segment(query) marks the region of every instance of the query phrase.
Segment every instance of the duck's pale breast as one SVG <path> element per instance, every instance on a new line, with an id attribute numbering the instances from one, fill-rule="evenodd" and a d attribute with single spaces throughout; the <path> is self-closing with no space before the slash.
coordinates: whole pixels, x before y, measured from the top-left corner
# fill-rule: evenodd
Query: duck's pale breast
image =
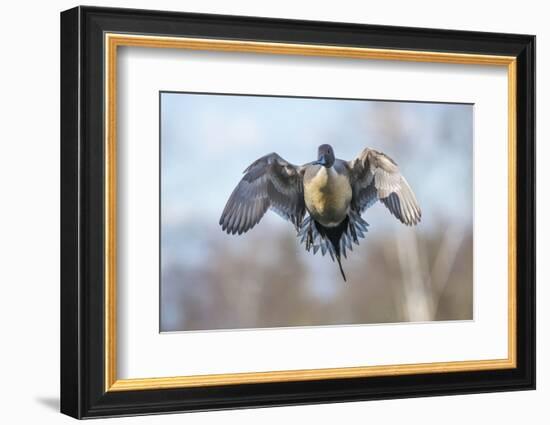
<path id="1" fill-rule="evenodd" d="M 347 216 L 352 195 L 352 189 L 347 175 L 342 174 L 338 174 L 334 168 L 320 167 L 318 171 L 304 182 L 304 197 L 307 208 L 312 217 L 323 225 L 329 227 L 338 225 Z"/>

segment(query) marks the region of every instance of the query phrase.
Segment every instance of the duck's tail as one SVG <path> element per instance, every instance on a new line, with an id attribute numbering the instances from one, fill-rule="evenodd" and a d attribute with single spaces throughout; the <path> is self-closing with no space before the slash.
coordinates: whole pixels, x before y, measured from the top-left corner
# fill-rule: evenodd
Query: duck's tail
<path id="1" fill-rule="evenodd" d="M 315 221 L 315 225 L 321 237 L 329 240 L 333 248 L 334 256 L 336 259 L 344 281 L 347 281 L 341 262 L 341 253 L 340 249 L 341 243 L 340 241 L 343 235 L 347 232 L 349 223 L 349 217 L 347 216 L 338 226 L 332 227 L 327 227 L 320 224 L 319 222 Z"/>
<path id="2" fill-rule="evenodd" d="M 337 261 L 339 266 L 339 268 L 341 272 L 344 282 L 347 282 L 347 280 L 342 266 L 339 253 L 337 253 L 336 256 Z"/>
<path id="3" fill-rule="evenodd" d="M 308 215 L 303 221 L 297 235 L 300 240 L 305 246 L 306 251 L 313 251 L 313 255 L 320 251 L 323 256 L 328 253 L 332 259 L 337 261 L 344 281 L 346 281 L 346 277 L 341 262 L 341 256 L 347 258 L 347 252 L 352 251 L 353 244 L 359 245 L 359 239 L 364 238 L 369 226 L 367 222 L 363 220 L 359 213 L 351 209 L 344 221 L 337 226 L 333 227 L 325 227 Z"/>

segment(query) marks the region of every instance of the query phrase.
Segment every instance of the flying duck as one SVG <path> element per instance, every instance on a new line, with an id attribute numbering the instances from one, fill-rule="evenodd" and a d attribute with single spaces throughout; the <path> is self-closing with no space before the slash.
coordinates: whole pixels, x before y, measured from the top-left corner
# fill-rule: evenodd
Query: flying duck
<path id="1" fill-rule="evenodd" d="M 291 164 L 274 152 L 257 159 L 245 170 L 243 177 L 230 196 L 218 222 L 228 234 L 243 234 L 255 226 L 261 219 L 267 210 L 271 209 L 295 226 L 297 234 L 307 251 L 313 250 L 314 254 L 321 250 L 323 256 L 328 252 L 331 258 L 337 260 L 344 282 L 346 277 L 341 264 L 341 254 L 346 258 L 346 249 L 352 251 L 352 242 L 359 245 L 359 239 L 364 237 L 369 225 L 360 215 L 377 201 L 381 201 L 396 218 L 406 225 L 411 226 L 420 222 L 421 211 L 415 196 L 405 178 L 401 175 L 397 165 L 389 156 L 370 148 L 365 148 L 358 157 L 350 161 L 336 159 L 332 146 L 325 144 L 318 147 L 318 160 L 299 166 Z"/>

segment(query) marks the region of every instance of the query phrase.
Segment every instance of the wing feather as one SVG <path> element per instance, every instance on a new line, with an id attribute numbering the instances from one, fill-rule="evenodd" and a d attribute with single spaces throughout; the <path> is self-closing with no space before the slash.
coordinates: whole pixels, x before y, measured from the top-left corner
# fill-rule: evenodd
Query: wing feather
<path id="1" fill-rule="evenodd" d="M 244 176 L 231 194 L 223 211 L 219 222 L 223 230 L 230 234 L 241 234 L 248 231 L 258 223 L 268 209 L 272 209 L 284 218 L 292 222 L 298 230 L 305 214 L 305 204 L 303 194 L 303 171 L 301 167 L 289 163 L 275 153 L 271 153 L 253 162 L 244 172 Z"/>
<path id="2" fill-rule="evenodd" d="M 370 148 L 366 148 L 357 158 L 347 163 L 351 175 L 353 193 L 352 200 L 352 208 L 360 213 L 371 207 L 376 201 L 381 201 L 396 218 L 406 225 L 415 225 L 421 221 L 421 210 L 413 191 L 404 176 L 402 176 L 397 165 L 389 156 Z"/>

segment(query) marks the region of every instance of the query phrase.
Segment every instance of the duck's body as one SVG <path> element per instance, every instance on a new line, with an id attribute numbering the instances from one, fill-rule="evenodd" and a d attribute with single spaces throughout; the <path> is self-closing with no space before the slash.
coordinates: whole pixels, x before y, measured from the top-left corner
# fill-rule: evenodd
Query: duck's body
<path id="1" fill-rule="evenodd" d="M 221 228 L 231 234 L 248 232 L 270 208 L 294 224 L 307 250 L 321 251 L 323 255 L 327 252 L 338 262 L 344 281 L 346 279 L 341 263 L 341 255 L 346 256 L 346 249 L 352 250 L 352 243 L 359 244 L 359 238 L 364 237 L 368 225 L 361 217 L 361 213 L 379 200 L 405 225 L 417 224 L 420 220 L 421 212 L 413 192 L 392 159 L 377 151 L 367 148 L 353 161 L 336 160 L 332 147 L 328 145 L 320 145 L 318 152 L 318 160 L 301 166 L 292 165 L 275 153 L 269 154 L 252 163 L 245 171 L 245 175 L 231 195 L 220 219 Z"/>
<path id="2" fill-rule="evenodd" d="M 326 227 L 336 227 L 344 220 L 348 213 L 350 204 L 352 197 L 352 190 L 347 170 L 341 163 L 336 162 L 332 167 L 327 167 L 320 165 L 316 165 L 306 168 L 304 175 L 304 196 L 306 208 L 313 219 Z"/>

